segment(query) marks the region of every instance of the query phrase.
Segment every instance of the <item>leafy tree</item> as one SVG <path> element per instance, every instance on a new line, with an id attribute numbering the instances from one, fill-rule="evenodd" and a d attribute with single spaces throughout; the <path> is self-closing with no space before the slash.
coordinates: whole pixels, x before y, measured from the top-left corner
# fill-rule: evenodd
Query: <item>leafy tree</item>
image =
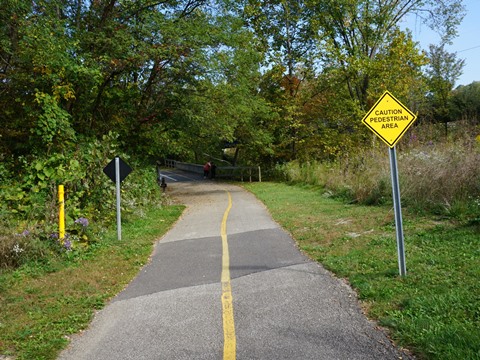
<path id="1" fill-rule="evenodd" d="M 426 90 L 421 68 L 426 62 L 426 57 L 412 40 L 409 32 L 402 32 L 399 27 L 400 22 L 409 14 L 418 14 L 427 24 L 441 33 L 445 41 L 451 40 L 455 35 L 456 26 L 463 17 L 463 8 L 460 0 L 451 0 L 442 2 L 411 0 L 377 2 L 369 0 L 322 1 L 310 0 L 287 2 L 279 0 L 273 1 L 235 1 L 241 9 L 247 25 L 253 29 L 261 40 L 267 55 L 262 93 L 274 106 L 279 115 L 276 125 L 273 130 L 278 156 L 287 159 L 303 156 L 312 151 L 307 151 L 309 134 L 316 133 L 324 139 L 329 137 L 321 134 L 326 131 L 341 136 L 338 131 L 350 132 L 357 116 L 368 109 L 386 88 L 415 108 L 421 106 L 416 99 L 421 98 Z M 319 101 L 328 103 L 321 113 L 315 113 Z M 340 147 L 330 147 L 328 153 L 336 153 Z M 298 152 L 301 146 L 303 155 Z"/>
<path id="2" fill-rule="evenodd" d="M 1 146 L 5 152 L 17 155 L 66 150 L 79 134 L 99 138 L 113 129 L 119 132 L 125 146 L 147 156 L 159 156 L 170 151 L 184 153 L 189 137 L 195 137 L 194 128 L 213 128 L 210 133 L 222 138 L 232 138 L 236 122 L 228 124 L 226 117 L 215 119 L 204 105 L 193 117 L 188 115 L 194 103 L 202 104 L 199 94 L 211 93 L 211 99 L 227 97 L 232 88 L 254 88 L 260 59 L 248 31 L 242 27 L 242 22 L 224 10 L 221 2 L 207 6 L 205 1 L 196 0 L 153 2 L 149 0 L 135 1 L 64 1 L 13 2 L 2 0 L 7 11 L 2 14 L 2 76 L 2 117 L 8 126 L 1 130 Z M 241 113 L 233 109 L 242 102 L 227 102 L 229 114 Z M 243 90 L 243 94 L 256 94 Z"/>
<path id="3" fill-rule="evenodd" d="M 413 41 L 410 33 L 398 30 L 392 32 L 390 37 L 383 48 L 378 51 L 375 60 L 372 64 L 371 79 L 371 85 L 368 92 L 369 96 L 367 106 L 373 105 L 372 101 L 379 98 L 386 89 L 395 93 L 396 97 L 404 99 L 409 102 L 411 110 L 415 111 L 418 106 L 418 101 L 423 98 L 427 90 L 427 86 L 421 69 L 429 62 L 427 56 L 423 51 L 419 51 L 417 44 Z"/>
<path id="4" fill-rule="evenodd" d="M 334 68 L 342 78 L 346 85 L 351 98 L 359 102 L 360 106 L 365 110 L 368 104 L 372 79 L 378 69 L 375 63 L 381 54 L 388 53 L 388 49 L 394 39 L 399 39 L 399 24 L 409 14 L 427 15 L 422 18 L 431 26 L 442 33 L 443 38 L 448 41 L 454 36 L 456 27 L 463 17 L 464 9 L 459 0 L 438 1 L 410 0 L 389 0 L 380 2 L 369 0 L 334 0 L 321 1 L 311 0 L 308 5 L 317 13 L 316 24 L 320 40 L 323 44 L 322 64 L 325 69 Z M 396 43 L 398 51 L 403 51 L 399 47 L 400 43 Z M 408 45 L 411 53 L 411 46 L 403 41 L 403 45 Z"/>
<path id="5" fill-rule="evenodd" d="M 276 92 L 277 97 L 269 99 L 278 110 L 280 114 L 276 135 L 277 150 L 281 158 L 288 159 L 297 158 L 297 143 L 302 139 L 305 126 L 302 120 L 301 107 L 297 96 L 304 81 L 312 78 L 314 74 L 315 55 L 317 48 L 312 25 L 312 12 L 303 0 L 288 1 L 282 0 L 270 0 L 260 1 L 253 0 L 245 2 L 242 14 L 248 26 L 253 29 L 263 45 L 266 56 L 267 66 L 271 69 L 266 73 L 264 84 L 270 83 L 270 91 Z M 273 90 L 272 86 L 276 87 L 279 91 Z"/>
<path id="6" fill-rule="evenodd" d="M 468 120 L 474 122 L 478 122 L 480 118 L 480 82 L 477 81 L 465 86 L 460 86 L 455 89 L 452 94 L 452 115 L 455 119 L 459 119 Z"/>
<path id="7" fill-rule="evenodd" d="M 371 135 L 361 123 L 360 119 L 364 116 L 366 108 L 370 108 L 386 89 L 393 92 L 396 96 L 409 102 L 409 107 L 415 110 L 421 105 L 417 99 L 423 99 L 426 89 L 426 85 L 423 79 L 422 67 L 427 61 L 425 54 L 419 52 L 409 33 L 396 30 L 388 41 L 377 53 L 374 59 L 362 65 L 364 71 L 368 73 L 368 87 L 366 104 L 362 105 L 356 96 L 352 97 L 351 89 L 345 81 L 345 68 L 334 66 L 324 68 L 323 73 L 319 75 L 310 83 L 301 90 L 306 94 L 302 94 L 305 117 L 310 119 L 303 122 L 309 123 L 308 140 L 304 147 L 304 152 L 316 158 L 333 160 L 339 156 L 344 156 L 364 142 L 370 139 Z M 309 149 L 308 144 L 314 144 L 315 149 Z"/>
<path id="8" fill-rule="evenodd" d="M 248 0 L 243 10 L 243 15 L 248 25 L 253 28 L 262 41 L 265 51 L 267 55 L 266 59 L 268 63 L 283 67 L 286 71 L 288 86 L 288 92 L 292 97 L 295 93 L 297 88 L 296 79 L 304 77 L 311 68 L 315 57 L 315 42 L 313 29 L 311 25 L 312 12 L 306 6 L 305 2 L 301 0 L 290 1 L 280 0 L 266 0 L 262 1 Z"/>
<path id="9" fill-rule="evenodd" d="M 336 136 L 347 144 L 348 135 L 357 132 L 351 122 L 386 87 L 408 99 L 422 89 L 418 71 L 424 60 L 409 35 L 398 30 L 398 22 L 408 14 L 416 12 L 442 31 L 447 42 L 455 33 L 455 26 L 463 13 L 460 1 L 450 0 L 440 2 L 412 0 L 377 2 L 366 0 L 317 1 L 313 0 L 236 0 L 207 2 L 203 0 L 128 1 L 118 0 L 53 0 L 27 1 L 0 0 L 3 10 L 0 16 L 0 113 L 5 126 L 0 129 L 0 150 L 18 166 L 22 155 L 29 159 L 75 153 L 80 143 L 101 139 L 113 129 L 120 134 L 119 142 L 131 152 L 146 158 L 173 155 L 193 158 L 203 153 L 220 151 L 223 142 L 236 140 L 239 149 L 256 159 L 284 159 L 335 154 L 348 146 L 333 146 Z M 318 151 L 309 149 L 311 144 L 318 146 Z"/>
<path id="10" fill-rule="evenodd" d="M 429 57 L 430 61 L 429 65 L 426 71 L 430 90 L 428 98 L 431 111 L 432 121 L 437 122 L 443 122 L 445 125 L 445 133 L 448 134 L 448 122 L 453 120 L 450 113 L 452 91 L 456 80 L 460 77 L 465 61 L 457 58 L 455 53 L 448 53 L 444 48 L 443 44 L 439 46 L 430 45 Z"/>

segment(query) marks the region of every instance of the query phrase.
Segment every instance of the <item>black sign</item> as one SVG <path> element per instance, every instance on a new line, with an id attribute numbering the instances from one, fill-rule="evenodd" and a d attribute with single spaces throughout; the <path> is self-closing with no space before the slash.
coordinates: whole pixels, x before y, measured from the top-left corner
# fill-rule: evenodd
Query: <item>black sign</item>
<path id="1" fill-rule="evenodd" d="M 119 157 L 118 156 L 119 161 L 120 175 L 120 182 L 121 182 L 129 175 L 132 170 L 130 166 L 126 163 Z M 103 171 L 112 181 L 116 183 L 115 157 L 103 170 Z"/>
<path id="2" fill-rule="evenodd" d="M 223 149 L 224 147 L 224 149 L 229 148 L 233 148 L 237 147 L 240 142 L 239 140 L 235 140 L 230 142 L 226 141 L 224 143 Z"/>

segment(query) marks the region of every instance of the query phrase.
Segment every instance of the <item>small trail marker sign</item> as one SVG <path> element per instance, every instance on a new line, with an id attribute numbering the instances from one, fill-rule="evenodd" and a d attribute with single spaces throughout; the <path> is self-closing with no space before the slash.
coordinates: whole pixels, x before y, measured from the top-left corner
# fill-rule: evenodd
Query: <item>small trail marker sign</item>
<path id="1" fill-rule="evenodd" d="M 132 170 L 130 166 L 124 161 L 119 157 L 116 157 L 107 164 L 103 170 L 106 175 L 115 183 L 116 183 L 116 162 L 118 158 L 119 170 L 119 179 L 120 183 L 129 175 Z"/>
<path id="2" fill-rule="evenodd" d="M 103 170 L 106 175 L 116 184 L 116 196 L 117 218 L 117 234 L 118 240 L 121 240 L 121 200 L 120 185 L 123 180 L 129 175 L 132 170 L 133 169 L 118 156 L 111 160 Z"/>
<path id="3" fill-rule="evenodd" d="M 362 121 L 363 123 L 379 137 L 392 149 L 416 119 L 416 115 L 414 114 L 390 93 L 386 91 L 365 116 Z"/>

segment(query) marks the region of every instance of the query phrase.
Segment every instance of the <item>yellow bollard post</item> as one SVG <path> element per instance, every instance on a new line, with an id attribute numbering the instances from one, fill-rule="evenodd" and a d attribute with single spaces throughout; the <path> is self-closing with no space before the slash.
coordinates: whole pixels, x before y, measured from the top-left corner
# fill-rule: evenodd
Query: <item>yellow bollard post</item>
<path id="1" fill-rule="evenodd" d="M 63 185 L 59 185 L 58 190 L 59 210 L 59 239 L 63 240 L 65 236 L 65 210 L 64 205 L 65 207 L 64 198 L 64 187 Z"/>

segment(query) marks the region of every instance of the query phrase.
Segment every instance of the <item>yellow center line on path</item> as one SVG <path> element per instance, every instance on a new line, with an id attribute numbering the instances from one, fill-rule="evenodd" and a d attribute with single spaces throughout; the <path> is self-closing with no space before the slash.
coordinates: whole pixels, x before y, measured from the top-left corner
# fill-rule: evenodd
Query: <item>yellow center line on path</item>
<path id="1" fill-rule="evenodd" d="M 228 206 L 223 216 L 221 227 L 222 249 L 223 249 L 222 262 L 221 285 L 222 283 L 222 310 L 223 320 L 224 342 L 224 351 L 223 360 L 236 360 L 236 341 L 233 311 L 233 300 L 231 288 L 229 252 L 228 245 L 226 225 L 229 213 L 232 206 L 232 200 L 231 195 L 227 190 L 228 200 Z"/>

